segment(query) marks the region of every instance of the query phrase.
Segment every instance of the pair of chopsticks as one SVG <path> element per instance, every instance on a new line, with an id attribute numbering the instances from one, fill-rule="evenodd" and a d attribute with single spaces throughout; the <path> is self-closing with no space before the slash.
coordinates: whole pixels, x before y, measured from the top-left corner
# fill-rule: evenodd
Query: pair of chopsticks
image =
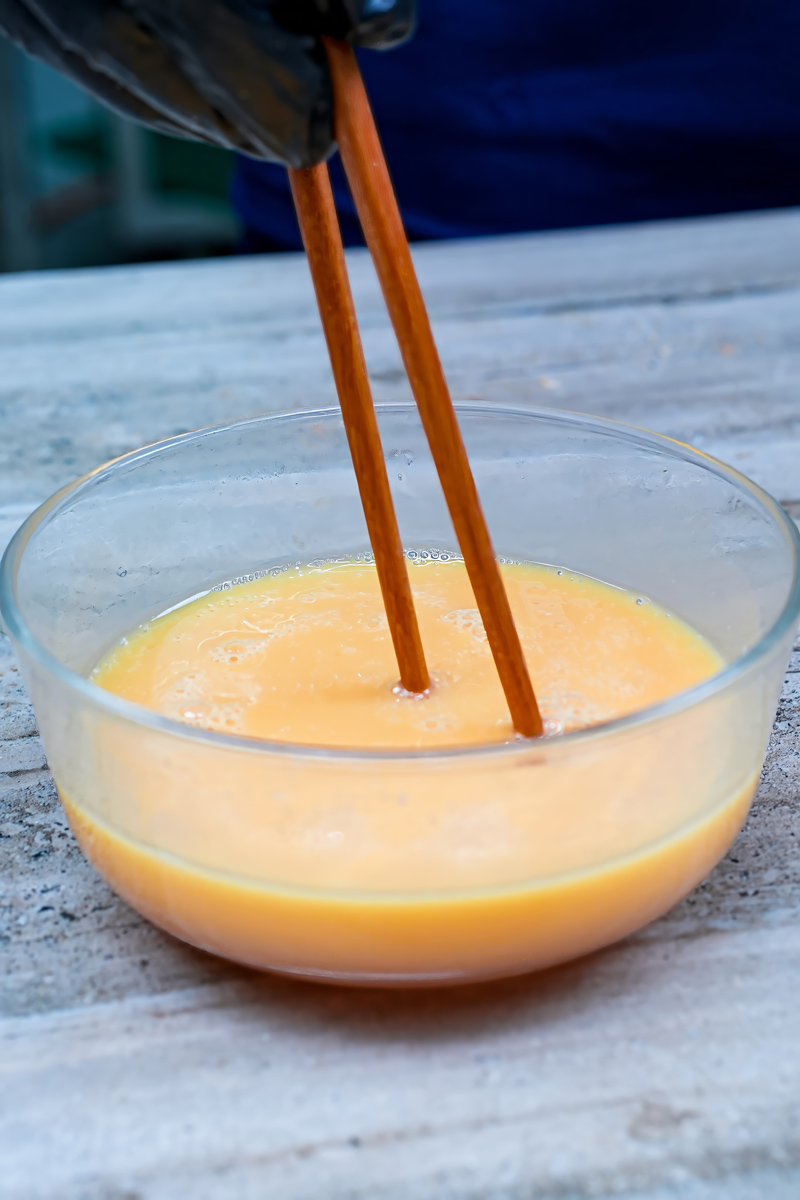
<path id="1" fill-rule="evenodd" d="M 371 253 L 515 729 L 525 737 L 541 736 L 542 721 L 434 339 L 363 81 L 353 49 L 347 42 L 324 38 L 334 93 L 336 138 L 356 209 Z M 318 303 L 403 688 L 409 693 L 425 693 L 430 683 L 378 429 L 327 167 L 324 163 L 313 168 L 289 169 L 289 178 Z"/>

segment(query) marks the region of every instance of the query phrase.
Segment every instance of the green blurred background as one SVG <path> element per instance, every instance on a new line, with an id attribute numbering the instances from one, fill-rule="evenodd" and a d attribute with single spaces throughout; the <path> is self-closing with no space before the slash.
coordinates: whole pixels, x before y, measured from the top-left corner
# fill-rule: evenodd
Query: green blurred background
<path id="1" fill-rule="evenodd" d="M 57 72 L 27 57 L 0 37 L 0 270 L 6 271 L 159 260 L 225 254 L 234 246 L 239 232 L 227 198 L 233 155 L 205 145 L 174 139 L 144 129 L 107 110 Z"/>

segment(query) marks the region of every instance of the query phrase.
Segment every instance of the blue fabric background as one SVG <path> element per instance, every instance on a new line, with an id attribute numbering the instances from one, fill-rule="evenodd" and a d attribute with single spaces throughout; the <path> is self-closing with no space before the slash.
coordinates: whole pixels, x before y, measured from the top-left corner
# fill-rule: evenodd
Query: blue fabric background
<path id="1" fill-rule="evenodd" d="M 800 0 L 672 0 L 668 3 L 627 0 L 421 0 L 419 30 L 413 42 L 390 52 L 361 51 L 360 59 L 410 237 L 418 239 L 464 236 L 742 210 L 800 203 Z M 284 169 L 241 158 L 235 175 L 232 194 L 252 248 L 300 248 L 300 242 Z M 346 243 L 362 241 L 337 156 L 330 165 Z"/>

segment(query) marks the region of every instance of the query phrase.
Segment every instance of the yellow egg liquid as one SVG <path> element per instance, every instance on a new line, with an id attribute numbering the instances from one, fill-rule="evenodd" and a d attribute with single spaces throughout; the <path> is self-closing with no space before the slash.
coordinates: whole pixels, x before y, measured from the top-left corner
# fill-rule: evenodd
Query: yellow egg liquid
<path id="1" fill-rule="evenodd" d="M 300 567 L 201 596 L 136 630 L 98 664 L 91 678 L 104 688 L 177 721 L 226 733 L 281 742 L 359 748 L 432 748 L 485 744 L 513 739 L 513 728 L 463 561 L 430 559 L 409 562 L 414 601 L 432 681 L 430 693 L 421 699 L 403 695 L 374 565 L 353 560 Z M 505 564 L 503 578 L 548 733 L 564 732 L 606 721 L 649 706 L 712 675 L 724 665 L 713 647 L 684 623 L 642 597 L 574 573 L 536 564 Z"/>
<path id="2" fill-rule="evenodd" d="M 236 735 L 238 747 L 190 735 L 178 738 L 108 717 L 97 723 L 91 785 L 60 788 L 70 820 L 86 853 L 120 894 L 152 921 L 197 946 L 254 966 L 348 983 L 431 984 L 499 976 L 549 965 L 614 941 L 662 913 L 700 881 L 729 845 L 745 816 L 756 781 L 752 769 L 737 766 L 727 715 L 711 706 L 619 736 L 563 744 L 557 734 L 601 723 L 653 704 L 712 676 L 725 664 L 712 646 L 679 619 L 645 598 L 566 570 L 534 564 L 504 564 L 501 569 L 549 737 L 523 744 L 516 739 L 463 564 L 458 558 L 417 557 L 408 566 L 432 683 L 428 697 L 402 695 L 374 566 L 365 560 L 327 561 L 275 572 L 202 595 L 130 632 L 97 666 L 91 678 L 102 687 L 186 726 Z M 349 759 L 341 747 L 383 752 Z M 421 758 L 401 752 L 438 749 L 444 754 Z M 466 747 L 487 747 L 481 754 L 452 753 Z M 295 745 L 335 749 L 296 753 Z"/>

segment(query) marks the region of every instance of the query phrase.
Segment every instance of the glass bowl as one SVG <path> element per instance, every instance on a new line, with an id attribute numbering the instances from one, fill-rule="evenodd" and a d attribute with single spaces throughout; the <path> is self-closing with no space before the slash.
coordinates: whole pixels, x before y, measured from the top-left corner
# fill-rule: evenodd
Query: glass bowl
<path id="1" fill-rule="evenodd" d="M 716 676 L 649 709 L 582 731 L 534 742 L 443 751 L 354 751 L 260 742 L 180 725 L 102 690 L 86 677 L 98 660 L 125 632 L 193 595 L 303 561 L 370 553 L 340 413 L 334 409 L 264 417 L 189 433 L 123 456 L 62 489 L 30 517 L 9 545 L 0 570 L 0 608 L 33 701 L 51 769 L 76 836 L 99 871 L 133 907 L 180 939 L 251 966 L 332 982 L 393 985 L 454 983 L 524 972 L 579 955 L 619 939 L 667 910 L 703 878 L 731 843 L 745 816 L 757 782 L 799 611 L 797 531 L 773 499 L 735 471 L 677 441 L 605 420 L 569 413 L 472 403 L 458 406 L 459 418 L 498 555 L 569 568 L 652 598 L 707 637 L 728 665 Z M 380 406 L 379 425 L 408 556 L 458 552 L 416 409 L 410 405 Z"/>

